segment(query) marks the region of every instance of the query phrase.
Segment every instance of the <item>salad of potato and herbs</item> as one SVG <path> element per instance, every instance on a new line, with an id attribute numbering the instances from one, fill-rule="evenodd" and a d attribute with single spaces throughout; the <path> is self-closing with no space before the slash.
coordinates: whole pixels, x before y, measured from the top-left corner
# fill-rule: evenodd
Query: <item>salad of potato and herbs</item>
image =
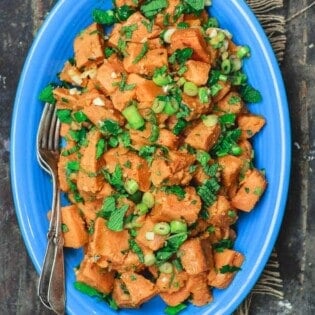
<path id="1" fill-rule="evenodd" d="M 59 181 L 61 188 L 68 196 L 72 204 L 62 208 L 62 226 L 66 247 L 84 248 L 84 257 L 76 272 L 75 287 L 85 293 L 103 298 L 114 308 L 136 308 L 158 294 L 165 302 L 168 314 L 173 314 L 186 307 L 187 300 L 200 307 L 212 301 L 211 288 L 227 288 L 245 258 L 232 247 L 237 234 L 233 227 L 240 212 L 248 212 L 253 209 L 266 188 L 266 180 L 263 172 L 255 168 L 253 161 L 254 155 L 250 140 L 265 124 L 264 118 L 249 112 L 246 103 L 261 102 L 261 94 L 248 83 L 246 75 L 242 70 L 243 59 L 250 56 L 250 47 L 234 44 L 231 33 L 220 28 L 217 19 L 207 14 L 205 0 L 116 0 L 112 10 L 94 9 L 93 15 L 94 22 L 78 34 L 74 41 L 74 57 L 68 60 L 59 74 L 59 85 L 50 84 L 42 92 L 39 99 L 57 104 L 59 118 L 62 123 L 61 135 L 67 142 L 61 150 L 59 165 Z M 112 25 L 110 33 L 103 30 Z"/>

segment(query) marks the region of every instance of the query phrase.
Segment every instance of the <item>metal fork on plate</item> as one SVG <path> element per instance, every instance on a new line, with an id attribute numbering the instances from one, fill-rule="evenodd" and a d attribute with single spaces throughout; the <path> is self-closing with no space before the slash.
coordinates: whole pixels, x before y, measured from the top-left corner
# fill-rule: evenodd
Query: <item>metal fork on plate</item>
<path id="1" fill-rule="evenodd" d="M 56 107 L 52 104 L 46 103 L 44 109 L 40 122 L 37 135 L 37 159 L 42 168 L 52 176 L 53 193 L 51 217 L 48 234 L 47 235 L 48 241 L 43 265 L 39 280 L 38 291 L 38 295 L 45 306 L 58 314 L 64 314 L 65 310 L 65 291 L 64 268 L 63 246 L 64 242 L 61 226 L 60 191 L 57 173 L 58 172 L 59 148 L 60 122 L 56 114 Z"/>

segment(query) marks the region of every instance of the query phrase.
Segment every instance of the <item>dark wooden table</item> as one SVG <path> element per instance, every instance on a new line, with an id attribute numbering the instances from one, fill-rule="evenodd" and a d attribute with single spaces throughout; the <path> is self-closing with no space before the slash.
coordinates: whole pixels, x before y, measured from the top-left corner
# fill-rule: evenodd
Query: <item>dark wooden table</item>
<path id="1" fill-rule="evenodd" d="M 313 122 L 315 111 L 315 38 L 314 34 L 315 24 L 315 5 L 306 12 L 290 20 L 287 25 L 287 37 L 288 41 L 282 68 L 287 90 L 292 122 L 292 174 L 286 213 L 279 238 L 276 244 L 284 286 L 284 300 L 279 303 L 278 299 L 267 296 L 254 297 L 250 314 L 287 314 L 310 315 L 315 314 L 315 216 L 315 177 L 313 173 L 315 169 L 315 126 Z M 25 249 L 17 223 L 11 194 L 9 174 L 10 123 L 15 93 L 20 72 L 34 34 L 55 1 L 49 0 L 0 0 L 0 168 L 0 314 L 7 315 L 51 314 L 40 303 L 36 296 L 37 276 Z M 285 0 L 284 14 L 291 18 L 295 13 L 313 2 L 309 0 Z"/>

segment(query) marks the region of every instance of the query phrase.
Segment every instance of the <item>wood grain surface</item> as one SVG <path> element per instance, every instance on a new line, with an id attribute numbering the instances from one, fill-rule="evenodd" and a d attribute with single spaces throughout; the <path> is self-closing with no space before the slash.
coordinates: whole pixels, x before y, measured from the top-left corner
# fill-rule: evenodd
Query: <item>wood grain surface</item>
<path id="1" fill-rule="evenodd" d="M 315 104 L 315 5 L 306 12 L 290 20 L 287 25 L 287 46 L 282 70 L 287 89 L 292 125 L 292 171 L 288 202 L 284 221 L 276 247 L 279 257 L 280 269 L 284 284 L 284 300 L 280 301 L 269 296 L 257 296 L 253 298 L 250 315 L 279 314 L 315 315 L 315 254 L 315 175 L 315 127 L 314 122 Z M 22 315 L 40 315 L 53 314 L 41 305 L 36 295 L 37 275 L 26 251 L 17 223 L 11 194 L 9 173 L 10 123 L 16 89 L 23 63 L 36 31 L 55 1 L 49 0 L 0 0 L 0 169 L 0 314 L 7 315 L 15 314 Z M 297 1 L 293 0 L 285 0 L 285 7 L 282 13 L 289 18 L 312 2 L 308 0 Z"/>

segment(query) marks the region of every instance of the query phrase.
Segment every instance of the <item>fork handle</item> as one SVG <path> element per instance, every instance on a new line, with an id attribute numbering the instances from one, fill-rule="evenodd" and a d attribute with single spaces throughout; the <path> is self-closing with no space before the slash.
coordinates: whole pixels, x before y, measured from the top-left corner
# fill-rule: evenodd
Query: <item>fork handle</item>
<path id="1" fill-rule="evenodd" d="M 38 295 L 44 305 L 48 308 L 53 310 L 58 314 L 64 314 L 65 302 L 64 268 L 63 245 L 63 237 L 61 227 L 60 191 L 58 185 L 55 185 L 55 181 L 53 179 L 53 196 L 51 220 L 47 237 L 48 239 L 46 251 L 42 270 L 40 276 L 38 290 Z"/>

